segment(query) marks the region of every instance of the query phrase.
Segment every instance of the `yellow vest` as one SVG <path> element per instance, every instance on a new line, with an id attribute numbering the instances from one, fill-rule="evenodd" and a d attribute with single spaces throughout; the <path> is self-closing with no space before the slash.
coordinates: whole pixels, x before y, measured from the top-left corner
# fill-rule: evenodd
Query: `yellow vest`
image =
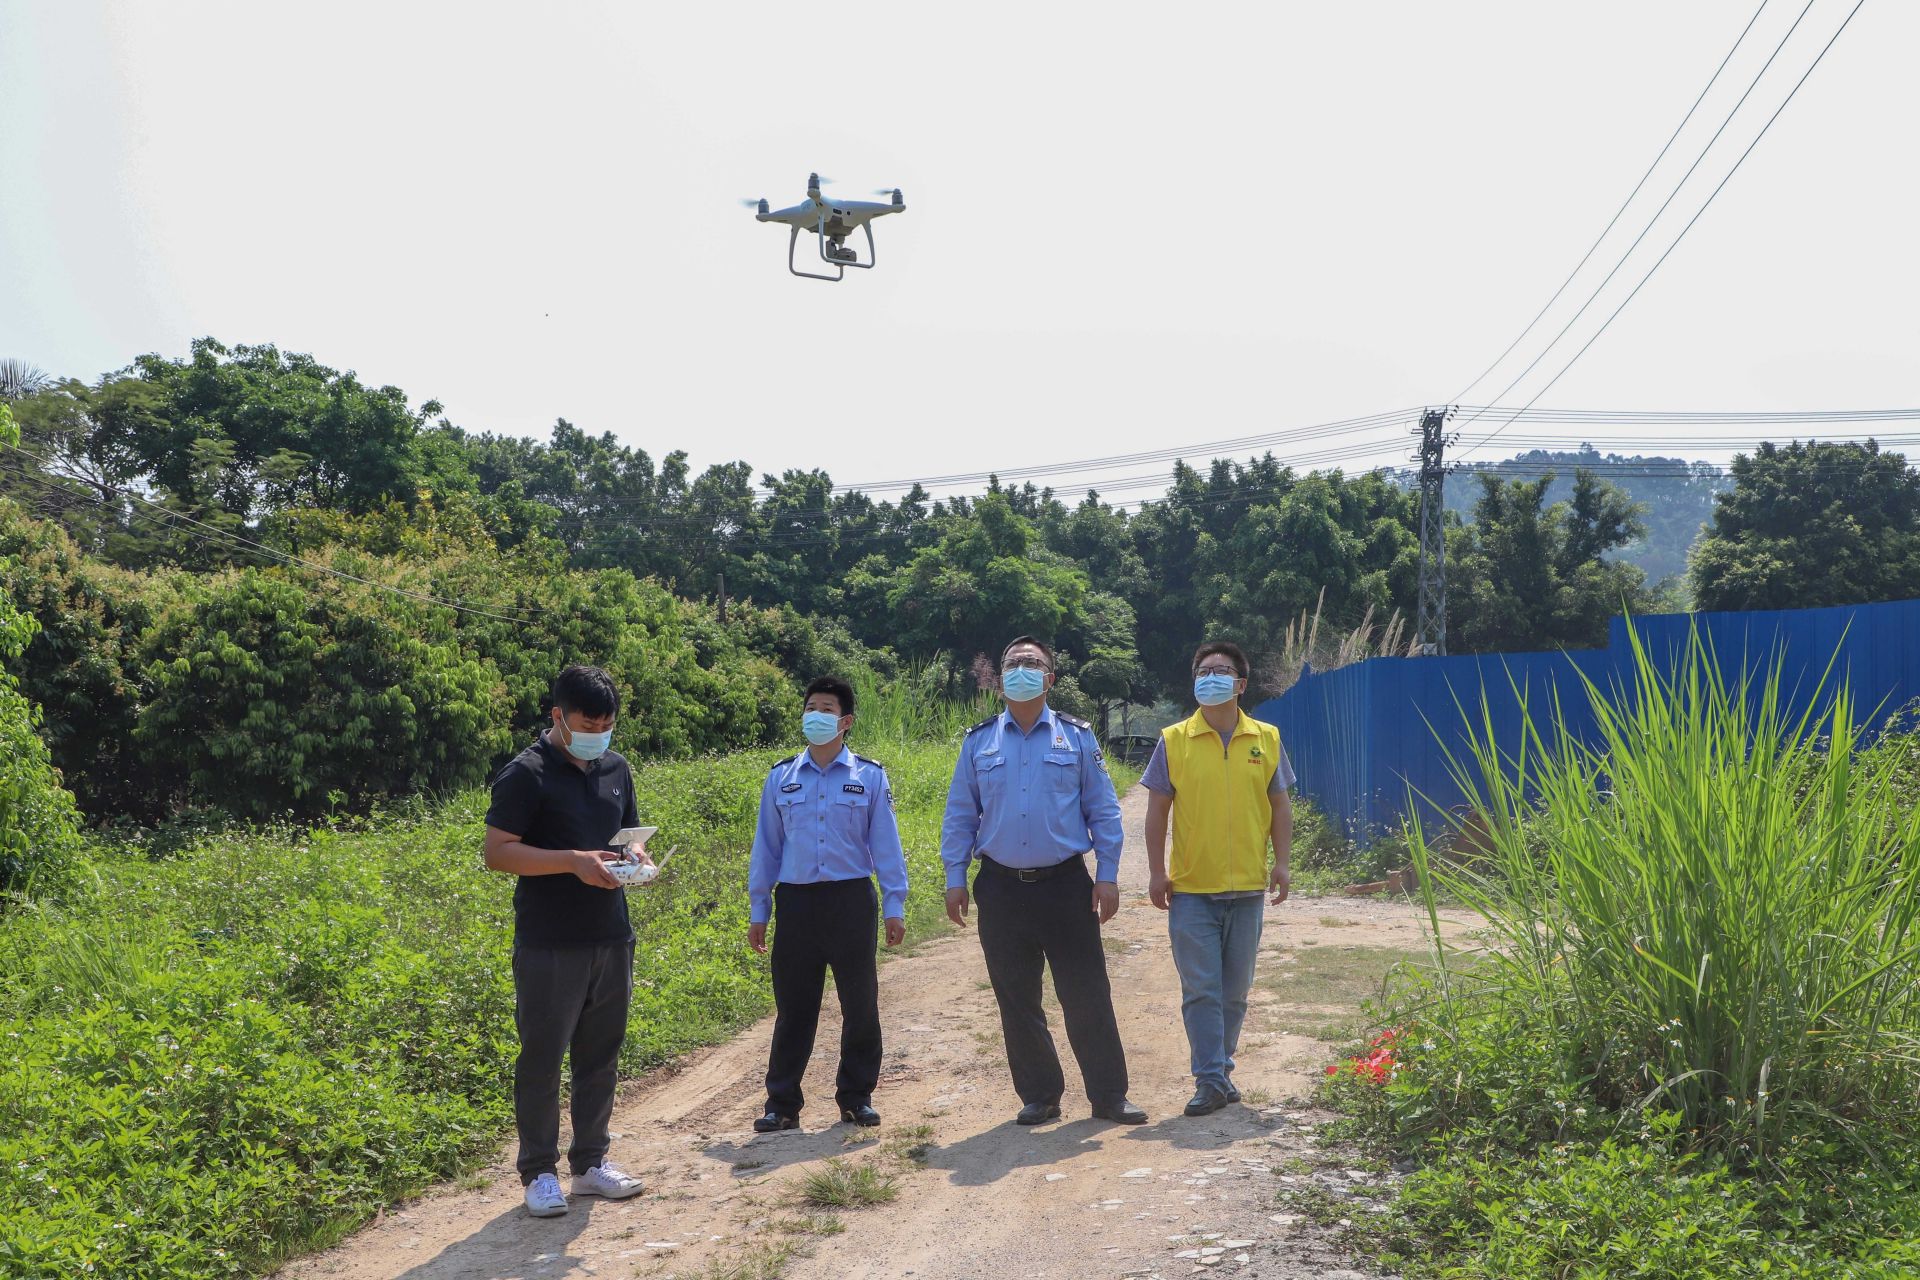
<path id="1" fill-rule="evenodd" d="M 1265 889 L 1272 807 L 1267 792 L 1282 757 L 1277 727 L 1254 720 L 1241 711 L 1232 739 L 1226 743 L 1198 710 L 1190 719 L 1162 730 L 1169 773 L 1174 789 L 1169 875 L 1174 892 L 1211 893 Z"/>

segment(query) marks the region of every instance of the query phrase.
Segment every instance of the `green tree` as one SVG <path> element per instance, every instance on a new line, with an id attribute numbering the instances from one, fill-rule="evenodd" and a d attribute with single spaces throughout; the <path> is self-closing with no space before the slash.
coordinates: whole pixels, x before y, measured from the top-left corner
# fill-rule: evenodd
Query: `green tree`
<path id="1" fill-rule="evenodd" d="M 909 564 L 895 573 L 887 597 L 897 645 L 910 657 L 927 658 L 943 651 L 964 664 L 980 653 L 997 660 L 1002 645 L 1015 634 L 1031 634 L 1049 640 L 1082 624 L 1089 585 L 1085 572 L 1038 546 L 1031 526 L 1004 495 L 990 494 L 972 506 L 972 518 L 954 522 L 938 543 L 919 552 Z"/>
<path id="2" fill-rule="evenodd" d="M 1651 604 L 1643 570 L 1606 556 L 1643 534 L 1639 507 L 1624 494 L 1585 470 L 1576 475 L 1572 498 L 1549 506 L 1545 500 L 1554 477 L 1550 473 L 1535 480 L 1505 480 L 1492 473 L 1476 476 L 1481 489 L 1471 524 L 1448 529 L 1450 644 L 1457 651 L 1514 651 L 1594 647 L 1607 643 L 1609 620 L 1624 608 L 1639 611 Z"/>
<path id="3" fill-rule="evenodd" d="M 1795 442 L 1785 446 L 1763 443 L 1753 454 L 1737 456 L 1731 466 L 1733 486 L 1716 499 L 1713 520 L 1692 558 L 1691 577 L 1696 606 L 1710 610 L 1780 609 L 1867 603 L 1920 596 L 1920 470 L 1868 443 Z"/>
<path id="4" fill-rule="evenodd" d="M 477 786 L 509 745 L 504 688 L 493 666 L 467 655 L 448 639 L 422 636 L 383 609 L 385 602 L 363 588 L 309 587 L 267 571 L 245 570 L 206 581 L 187 605 L 162 620 L 144 637 L 145 677 L 152 692 L 137 717 L 136 738 L 156 769 L 167 765 L 191 800 L 256 820 L 285 815 L 312 817 L 342 803 L 358 808 L 371 800 Z"/>

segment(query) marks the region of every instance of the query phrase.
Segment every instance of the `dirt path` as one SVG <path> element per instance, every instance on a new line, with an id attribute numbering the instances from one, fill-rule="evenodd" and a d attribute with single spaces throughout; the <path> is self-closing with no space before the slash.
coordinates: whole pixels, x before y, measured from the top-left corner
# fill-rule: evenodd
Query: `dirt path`
<path id="1" fill-rule="evenodd" d="M 1154 1118 L 1138 1129 L 1091 1121 L 1050 1000 L 1069 1083 L 1062 1124 L 1022 1130 L 1001 1051 L 998 1018 L 976 938 L 968 933 L 931 941 L 880 969 L 887 1062 L 874 1104 L 887 1120 L 874 1136 L 829 1123 L 838 1015 L 826 1015 L 806 1087 L 811 1103 L 801 1132 L 754 1136 L 771 1020 L 624 1091 L 613 1121 L 615 1159 L 647 1180 L 647 1194 L 621 1205 L 580 1199 L 563 1219 L 525 1217 L 510 1147 L 476 1177 L 393 1211 L 337 1248 L 287 1266 L 286 1280 L 559 1280 L 589 1276 L 815 1280 L 1182 1276 L 1205 1270 L 1283 1280 L 1356 1276 L 1311 1225 L 1274 1210 L 1281 1185 L 1308 1177 L 1295 1158 L 1315 1159 L 1315 1115 L 1300 1105 L 1334 1048 L 1328 1041 L 1393 959 L 1421 947 L 1418 917 L 1407 905 L 1300 897 L 1268 912 L 1254 1003 L 1236 1077 L 1248 1102 L 1197 1121 L 1179 1113 L 1192 1088 L 1164 917 L 1145 900 L 1144 793 L 1137 789 L 1122 802 L 1128 830 L 1120 912 L 1105 934 L 1134 1099 Z M 837 1156 L 894 1174 L 899 1192 L 894 1203 L 828 1215 L 796 1203 L 793 1184 Z"/>

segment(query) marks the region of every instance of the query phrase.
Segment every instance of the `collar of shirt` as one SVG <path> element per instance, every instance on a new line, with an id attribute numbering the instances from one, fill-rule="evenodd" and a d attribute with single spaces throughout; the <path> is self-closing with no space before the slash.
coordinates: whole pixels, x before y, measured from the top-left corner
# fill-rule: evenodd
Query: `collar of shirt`
<path id="1" fill-rule="evenodd" d="M 1218 736 L 1218 732 L 1206 719 L 1203 710 L 1199 710 L 1183 724 L 1182 729 L 1190 737 L 1197 737 L 1208 733 Z M 1238 713 L 1238 719 L 1232 737 L 1236 738 L 1245 735 L 1257 735 L 1258 731 L 1251 719 L 1242 708 Z"/>
<path id="2" fill-rule="evenodd" d="M 1001 715 L 1001 728 L 1003 732 L 1010 731 L 1025 736 L 1029 736 L 1043 727 L 1056 728 L 1054 714 L 1049 704 L 1043 701 L 1041 710 L 1032 730 L 1024 730 L 1013 716 L 1010 709 L 1003 708 Z"/>
<path id="3" fill-rule="evenodd" d="M 845 767 L 852 770 L 852 754 L 844 742 L 839 752 L 826 768 L 822 769 L 816 762 L 810 749 L 801 752 L 795 765 L 795 769 L 810 767 L 823 775 L 835 767 Z"/>

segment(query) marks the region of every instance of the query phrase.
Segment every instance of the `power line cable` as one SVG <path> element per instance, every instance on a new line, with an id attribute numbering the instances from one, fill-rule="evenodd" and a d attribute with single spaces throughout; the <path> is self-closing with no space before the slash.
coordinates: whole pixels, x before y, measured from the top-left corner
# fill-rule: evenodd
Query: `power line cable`
<path id="1" fill-rule="evenodd" d="M 1562 328 L 1493 399 L 1497 402 L 1528 376 L 1589 309 L 1630 258 L 1681 192 L 1757 87 L 1817 0 L 1807 0 L 1805 5 L 1712 136 L 1660 206 L 1614 265 Z M 1477 420 L 1477 414 L 1467 422 Z"/>
<path id="2" fill-rule="evenodd" d="M 1771 0 L 1762 0 L 1700 93 L 1627 197 L 1570 273 L 1538 312 L 1490 365 L 1450 399 L 1450 403 L 1458 403 L 1500 365 L 1527 336 L 1560 298 L 1599 248 L 1644 187 L 1711 90 Z"/>
<path id="3" fill-rule="evenodd" d="M 1527 410 L 1568 372 L 1607 329 L 1659 269 L 1742 166 L 1864 5 L 1865 0 L 1857 0 L 1853 7 L 1752 141 L 1667 248 L 1605 321 L 1553 377 L 1522 406 L 1521 411 Z M 1483 445 L 1499 435 L 1515 419 L 1509 418 L 1479 443 Z"/>

